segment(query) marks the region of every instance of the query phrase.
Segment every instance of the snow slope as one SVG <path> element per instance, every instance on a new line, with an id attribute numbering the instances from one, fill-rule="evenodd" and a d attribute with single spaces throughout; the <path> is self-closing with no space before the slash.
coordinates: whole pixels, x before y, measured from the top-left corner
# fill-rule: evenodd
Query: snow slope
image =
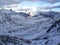
<path id="1" fill-rule="evenodd" d="M 10 11 L 7 13 L 4 12 L 4 10 L 1 12 L 1 10 L 0 10 L 0 44 L 5 45 L 6 44 L 6 45 L 60 45 L 60 21 L 59 20 L 60 20 L 59 16 L 60 17 L 59 13 L 58 15 L 56 15 L 53 17 L 54 19 L 51 18 L 48 18 L 41 15 L 41 16 L 31 17 L 32 16 L 24 17 L 24 16 L 22 16 L 22 14 L 18 14 L 17 12 L 15 16 L 15 12 Z M 52 28 L 49 30 L 50 27 L 53 25 L 53 28 Z M 59 23 L 55 23 L 54 23 L 59 21 Z M 55 23 L 55 25 L 53 25 Z M 8 13 L 11 12 L 11 13 Z M 4 37 L 2 38 L 2 37 Z M 6 41 L 4 42 L 4 41 Z M 7 11 L 6 12 L 7 12 Z M 55 25 L 56 25 L 56 26 Z M 55 26 L 55 27 L 54 26 Z M 51 31 L 50 30 L 51 30 Z M 8 39 L 8 40 L 7 40 Z M 19 43 L 19 44 L 18 43 Z"/>

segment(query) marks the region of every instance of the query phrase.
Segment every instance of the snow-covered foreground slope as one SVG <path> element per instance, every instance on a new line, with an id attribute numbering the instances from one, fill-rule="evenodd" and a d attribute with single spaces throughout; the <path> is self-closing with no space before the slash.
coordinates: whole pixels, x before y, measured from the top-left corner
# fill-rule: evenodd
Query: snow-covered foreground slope
<path id="1" fill-rule="evenodd" d="M 30 17 L 24 17 L 20 14 L 16 14 L 15 16 L 14 12 L 12 15 L 11 13 L 9 14 L 2 12 L 0 12 L 0 45 L 60 45 L 60 17 L 59 19 L 60 15 L 55 15 L 54 19 L 45 17 L 44 16 Z"/>

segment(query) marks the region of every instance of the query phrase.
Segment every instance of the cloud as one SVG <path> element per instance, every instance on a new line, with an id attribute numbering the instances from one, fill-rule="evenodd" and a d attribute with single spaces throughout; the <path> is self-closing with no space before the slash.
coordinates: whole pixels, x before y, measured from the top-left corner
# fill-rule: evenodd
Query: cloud
<path id="1" fill-rule="evenodd" d="M 44 4 L 40 5 L 40 8 L 49 9 L 56 8 L 60 8 L 60 3 L 53 3 L 55 4 L 49 3 Z"/>
<path id="2" fill-rule="evenodd" d="M 0 0 L 0 5 L 6 5 L 15 4 L 20 3 L 21 0 Z"/>
<path id="3" fill-rule="evenodd" d="M 42 0 L 40 1 L 45 1 L 51 3 L 53 3 L 60 2 L 60 0 Z"/>
<path id="4" fill-rule="evenodd" d="M 34 2 L 35 1 L 36 2 L 37 1 L 41 3 L 41 2 L 47 2 L 43 4 L 43 3 L 39 6 L 45 8 L 56 8 L 60 7 L 60 0 L 0 0 L 0 8 L 5 7 L 5 8 L 8 7 L 6 8 L 18 7 L 17 5 L 21 4 L 23 1 L 30 1 Z M 25 2 L 26 4 L 28 3 L 26 2 Z M 40 5 L 38 4 L 37 4 L 38 6 Z"/>
<path id="5" fill-rule="evenodd" d="M 24 1 L 45 1 L 51 3 L 53 3 L 60 2 L 60 0 L 21 0 Z"/>
<path id="6" fill-rule="evenodd" d="M 60 4 L 59 6 L 51 7 L 54 8 L 60 8 Z"/>
<path id="7" fill-rule="evenodd" d="M 0 0 L 0 5 L 4 5 L 15 4 L 19 3 L 23 1 L 45 1 L 51 3 L 60 2 L 60 0 Z"/>

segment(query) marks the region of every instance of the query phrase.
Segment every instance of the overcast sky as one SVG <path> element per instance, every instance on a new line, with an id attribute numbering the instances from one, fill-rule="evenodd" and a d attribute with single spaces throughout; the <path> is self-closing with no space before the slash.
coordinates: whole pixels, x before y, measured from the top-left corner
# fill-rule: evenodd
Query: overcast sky
<path id="1" fill-rule="evenodd" d="M 53 3 L 60 2 L 60 0 L 0 0 L 0 5 L 4 5 L 11 4 L 17 4 L 21 2 L 22 1 L 41 1 L 39 2 L 44 1 L 51 3 Z"/>
<path id="2" fill-rule="evenodd" d="M 56 10 L 60 9 L 60 0 L 0 0 L 0 8 L 21 8 L 25 6 L 26 6 L 30 7 L 28 6 L 32 7 L 37 7 L 40 6 L 38 7 L 48 8 L 46 9 L 51 8 L 49 9 L 53 8 L 51 9 Z"/>

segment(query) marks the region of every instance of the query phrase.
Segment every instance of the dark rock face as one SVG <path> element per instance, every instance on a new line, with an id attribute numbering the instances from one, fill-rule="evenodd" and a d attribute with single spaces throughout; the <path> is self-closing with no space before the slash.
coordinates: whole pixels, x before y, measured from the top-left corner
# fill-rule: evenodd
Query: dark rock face
<path id="1" fill-rule="evenodd" d="M 54 24 L 52 24 L 52 26 L 46 31 L 48 32 L 52 29 L 57 26 L 58 23 L 59 25 L 60 21 L 60 18 L 57 22 L 56 20 Z M 60 29 L 59 28 L 59 30 L 60 30 Z"/>
<path id="2" fill-rule="evenodd" d="M 18 42 L 17 38 L 13 37 L 11 37 L 8 35 L 0 35 L 0 39 L 2 43 L 1 42 L 0 44 L 3 44 L 1 43 L 8 45 L 6 44 L 11 43 L 18 44 L 19 40 Z"/>
<path id="3" fill-rule="evenodd" d="M 27 17 L 31 15 L 21 12 L 19 13 L 17 13 L 24 17 Z"/>
<path id="4" fill-rule="evenodd" d="M 21 41 L 26 43 L 29 44 L 31 43 L 31 41 L 23 39 L 24 38 L 19 38 L 7 35 L 0 35 L 0 43 L 1 45 L 5 44 L 8 45 L 8 43 L 12 43 L 11 44 L 13 43 L 13 45 L 18 45 L 16 44 L 20 45 L 24 45 L 20 43 L 22 42 Z"/>
<path id="5" fill-rule="evenodd" d="M 57 44 L 60 45 L 60 43 Z"/>

